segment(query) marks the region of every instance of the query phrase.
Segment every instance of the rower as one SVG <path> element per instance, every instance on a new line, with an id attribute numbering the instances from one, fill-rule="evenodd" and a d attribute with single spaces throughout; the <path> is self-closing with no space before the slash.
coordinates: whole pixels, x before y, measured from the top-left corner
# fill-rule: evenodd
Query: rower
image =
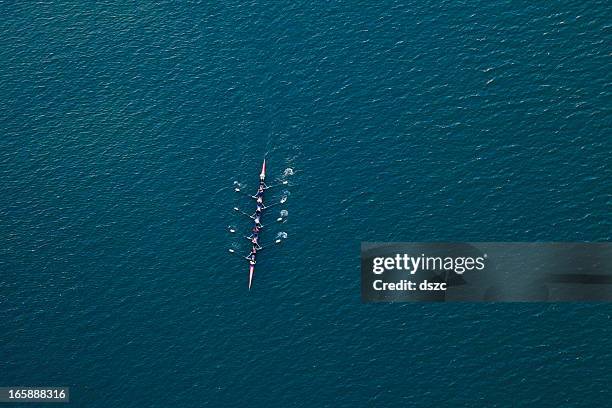
<path id="1" fill-rule="evenodd" d="M 258 197 L 257 198 L 257 204 L 262 204 L 263 202 L 263 198 L 264 197 L 260 196 Z"/>
<path id="2" fill-rule="evenodd" d="M 254 222 L 256 226 L 256 227 L 261 228 L 262 226 L 260 222 L 260 218 L 259 215 L 256 215 L 255 219 L 254 217 Z"/>

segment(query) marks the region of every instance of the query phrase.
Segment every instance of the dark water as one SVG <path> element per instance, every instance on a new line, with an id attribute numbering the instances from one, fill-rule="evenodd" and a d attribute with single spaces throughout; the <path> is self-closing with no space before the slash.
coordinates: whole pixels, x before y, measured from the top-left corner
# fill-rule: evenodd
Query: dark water
<path id="1" fill-rule="evenodd" d="M 610 399 L 612 307 L 603 304 L 545 305 L 367 305 L 360 303 L 358 250 L 361 241 L 607 241 L 611 239 L 612 180 L 611 16 L 609 1 L 536 3 L 532 1 L 481 1 L 180 3 L 0 2 L 0 385 L 71 385 L 73 407 L 310 406 L 606 406 Z M 261 159 L 267 151 L 273 177 L 293 167 L 288 223 L 271 230 L 290 234 L 284 245 L 261 255 L 253 290 L 248 293 L 246 264 L 226 254 L 232 239 L 224 229 L 229 223 L 244 230 L 248 224 L 230 211 L 240 200 L 231 189 L 234 179 L 255 185 Z"/>

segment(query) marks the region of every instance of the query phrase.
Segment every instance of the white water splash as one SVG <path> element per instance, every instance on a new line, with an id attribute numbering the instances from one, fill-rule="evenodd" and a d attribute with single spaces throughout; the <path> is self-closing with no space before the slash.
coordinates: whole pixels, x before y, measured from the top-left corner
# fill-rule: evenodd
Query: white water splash
<path id="1" fill-rule="evenodd" d="M 287 217 L 288 215 L 288 211 L 286 210 L 281 210 L 280 212 L 280 216 L 283 217 Z"/>
<path id="2" fill-rule="evenodd" d="M 289 236 L 288 235 L 286 232 L 279 232 L 278 234 L 277 232 L 276 239 L 281 239 L 279 238 L 285 239 Z"/>
<path id="3" fill-rule="evenodd" d="M 291 168 L 286 168 L 283 173 L 283 177 L 286 177 L 294 175 L 294 170 Z"/>

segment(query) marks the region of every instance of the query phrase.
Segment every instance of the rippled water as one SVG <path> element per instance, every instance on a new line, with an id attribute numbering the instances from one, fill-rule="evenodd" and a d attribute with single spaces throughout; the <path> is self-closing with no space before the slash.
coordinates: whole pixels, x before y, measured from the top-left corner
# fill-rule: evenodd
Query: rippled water
<path id="1" fill-rule="evenodd" d="M 609 402 L 611 307 L 607 305 L 366 305 L 360 303 L 358 254 L 360 241 L 610 241 L 611 175 L 610 14 L 607 2 L 536 4 L 529 2 L 250 2 L 239 3 L 169 2 L 118 5 L 108 2 L 0 3 L 0 181 L 0 385 L 70 385 L 73 406 L 101 407 L 186 406 L 430 406 L 437 405 L 528 406 L 604 406 Z M 267 152 L 271 177 L 292 167 L 288 222 L 263 234 L 270 239 L 280 230 L 288 233 L 287 243 L 261 255 L 252 292 L 247 292 L 247 265 L 226 254 L 232 241 L 227 224 L 245 231 L 248 223 L 232 214 L 232 206 L 247 204 L 232 191 L 234 179 L 255 186 L 262 156 Z"/>

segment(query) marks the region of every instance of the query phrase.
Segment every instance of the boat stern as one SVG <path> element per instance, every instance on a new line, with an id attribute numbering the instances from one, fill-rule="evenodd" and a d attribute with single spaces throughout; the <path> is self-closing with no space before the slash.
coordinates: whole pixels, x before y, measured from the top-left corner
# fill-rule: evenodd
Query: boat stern
<path id="1" fill-rule="evenodd" d="M 254 274 L 254 265 L 250 265 L 249 272 L 249 281 L 248 286 L 249 290 L 251 289 L 253 276 Z"/>

